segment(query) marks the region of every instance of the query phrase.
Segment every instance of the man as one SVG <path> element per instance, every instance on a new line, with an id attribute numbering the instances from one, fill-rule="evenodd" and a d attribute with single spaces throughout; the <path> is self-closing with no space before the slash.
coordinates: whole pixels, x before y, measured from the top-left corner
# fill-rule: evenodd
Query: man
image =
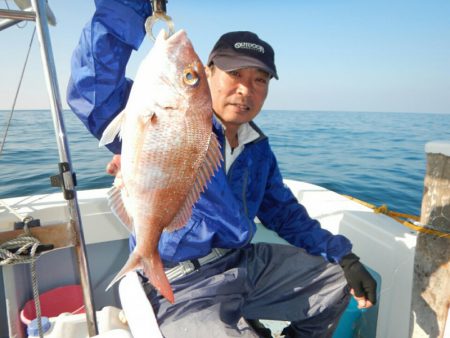
<path id="1" fill-rule="evenodd" d="M 207 75 L 211 92 L 214 112 L 213 129 L 224 149 L 225 159 L 223 166 L 213 177 L 193 209 L 193 215 L 184 227 L 173 232 L 163 232 L 159 245 L 159 250 L 175 295 L 175 304 L 170 304 L 153 288 L 149 287 L 148 295 L 157 316 L 161 331 L 167 337 L 259 337 L 243 318 L 254 320 L 259 318 L 290 321 L 291 325 L 282 332 L 288 337 L 331 337 L 339 319 L 348 302 L 348 284 L 362 309 L 369 307 L 376 302 L 376 283 L 351 250 L 351 243 L 343 236 L 333 235 L 320 227 L 319 223 L 309 217 L 305 209 L 284 185 L 276 160 L 267 138 L 252 121 L 260 112 L 268 93 L 269 84 L 272 78 L 278 79 L 272 47 L 252 32 L 231 32 L 222 36 L 213 48 L 207 63 Z M 97 2 L 96 13 L 84 30 L 72 60 L 72 75 L 68 90 L 68 103 L 97 139 L 112 119 L 125 106 L 132 83 L 123 76 L 132 49 L 138 48 L 144 36 L 143 21 L 151 13 L 147 2 L 105 1 Z M 266 227 L 275 231 L 293 245 L 250 244 L 257 227 L 253 222 L 256 215 Z M 120 153 L 120 143 L 116 142 L 108 147 L 116 154 Z M 116 156 L 109 169 L 113 172 L 119 161 Z M 130 247 L 134 247 L 135 239 L 130 237 Z"/>

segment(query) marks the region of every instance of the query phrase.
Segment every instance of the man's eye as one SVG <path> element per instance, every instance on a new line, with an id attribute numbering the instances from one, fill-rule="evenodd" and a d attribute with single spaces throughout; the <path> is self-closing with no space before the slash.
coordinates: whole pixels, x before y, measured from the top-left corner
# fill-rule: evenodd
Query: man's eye
<path id="1" fill-rule="evenodd" d="M 268 79 L 266 78 L 259 78 L 255 80 L 258 82 L 264 84 L 268 83 Z"/>

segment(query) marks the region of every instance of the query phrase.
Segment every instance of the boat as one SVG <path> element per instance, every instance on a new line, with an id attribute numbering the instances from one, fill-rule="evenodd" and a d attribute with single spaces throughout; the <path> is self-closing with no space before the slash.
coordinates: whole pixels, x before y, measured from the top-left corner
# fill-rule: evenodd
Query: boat
<path id="1" fill-rule="evenodd" d="M 49 243 L 54 248 L 45 247 L 35 263 L 35 270 L 41 295 L 64 295 L 69 299 L 76 297 L 73 286 L 81 286 L 82 294 L 76 293 L 85 305 L 82 313 L 63 313 L 50 318 L 54 337 L 58 337 L 57 328 L 64 332 L 64 337 L 111 336 L 115 335 L 124 337 L 139 336 L 136 332 L 146 332 L 147 336 L 156 337 L 160 334 L 155 321 L 140 320 L 144 314 L 150 319 L 153 313 L 147 301 L 141 302 L 138 313 L 131 313 L 127 304 L 132 297 L 128 292 L 138 284 L 136 276 L 132 274 L 124 278 L 118 287 L 105 293 L 105 288 L 129 256 L 128 233 L 111 212 L 106 201 L 107 188 L 76 191 L 70 166 L 70 158 L 66 149 L 66 141 L 63 136 L 59 145 L 62 171 L 53 180 L 63 188 L 63 193 L 39 194 L 3 199 L 0 204 L 0 244 L 22 233 L 24 223 L 38 225 L 28 228 L 30 232 L 48 241 L 48 232 L 57 234 L 54 241 Z M 396 338 L 409 336 L 414 258 L 417 234 L 393 219 L 347 197 L 313 184 L 292 180 L 285 180 L 301 204 L 306 206 L 311 216 L 319 220 L 323 227 L 336 234 L 343 234 L 353 242 L 355 251 L 377 280 L 379 297 L 377 305 L 363 312 L 354 307 L 349 307 L 342 319 L 335 338 L 358 337 Z M 33 298 L 33 279 L 27 264 L 12 264 L 3 266 L 0 281 L 0 289 L 4 289 L 4 295 L 0 295 L 0 337 L 26 337 L 25 305 Z M 49 42 L 44 0 L 32 0 L 34 12 L 29 9 L 25 14 L 13 13 L 16 20 L 35 20 L 40 31 L 40 40 L 44 67 L 49 74 L 47 78 L 57 135 L 64 134 L 64 126 L 60 118 L 60 104 Z M 285 243 L 276 234 L 266 229 L 256 220 L 259 226 L 253 242 Z M 287 323 L 262 320 L 262 323 L 270 328 L 276 336 Z M 125 312 L 126 322 L 121 314 L 122 307 Z M 2 10 L 3 15 L 13 15 Z M 50 293 L 57 290 L 61 293 Z"/>
<path id="2" fill-rule="evenodd" d="M 285 180 L 301 204 L 305 205 L 311 216 L 319 220 L 323 227 L 334 233 L 346 235 L 354 244 L 355 250 L 378 282 L 379 298 L 376 306 L 363 312 L 354 308 L 348 310 L 348 315 L 355 317 L 353 332 L 359 332 L 359 337 L 407 337 L 409 333 L 410 309 L 416 233 L 388 216 L 380 213 L 347 197 L 313 184 L 292 180 Z M 121 307 L 120 296 L 117 289 L 105 293 L 105 288 L 128 257 L 128 232 L 110 211 L 106 199 L 107 188 L 79 191 L 78 197 L 82 220 L 96 308 L 98 310 L 108 306 Z M 68 218 L 66 202 L 60 193 L 18 197 L 5 199 L 0 207 L 0 233 L 13 230 L 17 218 L 16 214 L 30 216 L 41 221 L 41 227 L 52 226 L 66 222 Z M 3 267 L 3 281 L 6 299 L 0 299 L 0 307 L 7 308 L 9 337 L 24 337 L 24 326 L 20 320 L 20 313 L 25 302 L 32 298 L 29 268 L 21 264 Z M 78 270 L 76 258 L 71 248 L 62 248 L 41 254 L 37 263 L 40 290 L 44 291 L 67 285 L 79 284 Z M 286 243 L 271 231 L 258 224 L 258 229 L 253 242 L 263 242 Z M 282 328 L 283 323 L 267 322 L 274 332 Z M 2 325 L 1 337 L 5 336 L 5 329 Z"/>

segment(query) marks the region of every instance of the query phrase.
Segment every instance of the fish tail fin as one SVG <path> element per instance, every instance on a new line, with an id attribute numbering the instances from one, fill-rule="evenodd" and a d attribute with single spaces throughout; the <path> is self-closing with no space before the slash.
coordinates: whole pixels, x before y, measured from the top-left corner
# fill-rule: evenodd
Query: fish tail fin
<path id="1" fill-rule="evenodd" d="M 158 253 L 151 255 L 150 258 L 143 257 L 133 251 L 128 260 L 106 289 L 107 292 L 112 286 L 129 272 L 142 268 L 146 277 L 148 278 L 150 283 L 170 302 L 174 304 L 174 294 L 163 268 L 162 262 Z"/>
<path id="2" fill-rule="evenodd" d="M 143 268 L 145 276 L 149 278 L 149 282 L 171 303 L 174 304 L 174 294 L 166 275 L 164 269 L 162 262 L 158 253 L 155 253 L 148 259 L 144 257 L 142 261 Z"/>
<path id="3" fill-rule="evenodd" d="M 130 256 L 125 264 L 119 272 L 114 278 L 111 282 L 106 289 L 107 292 L 117 281 L 118 281 L 128 273 L 128 272 L 133 271 L 142 267 L 142 260 L 140 256 L 133 252 Z"/>

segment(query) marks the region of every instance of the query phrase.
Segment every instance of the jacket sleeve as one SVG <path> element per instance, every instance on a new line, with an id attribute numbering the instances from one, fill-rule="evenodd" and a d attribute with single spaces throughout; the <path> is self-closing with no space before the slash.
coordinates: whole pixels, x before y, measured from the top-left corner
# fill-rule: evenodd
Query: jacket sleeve
<path id="1" fill-rule="evenodd" d="M 100 139 L 104 130 L 113 118 L 125 107 L 133 81 L 125 77 L 126 65 L 133 49 L 138 49 L 145 35 L 144 26 L 145 19 L 151 14 L 150 2 L 145 0 L 136 1 L 122 0 L 97 0 L 96 5 L 96 10 L 92 18 L 83 29 L 79 42 L 73 53 L 71 63 L 71 74 L 67 90 L 67 101 L 72 110 L 94 136 Z M 115 153 L 120 153 L 121 145 L 117 138 L 113 143 L 109 144 L 108 148 Z"/>
<path id="2" fill-rule="evenodd" d="M 277 233 L 291 244 L 303 248 L 309 253 L 313 255 L 321 255 L 331 262 L 339 262 L 343 256 L 351 252 L 352 246 L 351 242 L 345 237 L 341 235 L 335 235 L 324 229 L 322 229 L 320 224 L 317 220 L 310 218 L 305 207 L 299 203 L 289 188 L 283 182 L 281 174 L 279 170 L 275 156 L 271 153 L 270 159 L 271 163 L 270 170 L 264 197 L 257 216 L 264 225 Z"/>

